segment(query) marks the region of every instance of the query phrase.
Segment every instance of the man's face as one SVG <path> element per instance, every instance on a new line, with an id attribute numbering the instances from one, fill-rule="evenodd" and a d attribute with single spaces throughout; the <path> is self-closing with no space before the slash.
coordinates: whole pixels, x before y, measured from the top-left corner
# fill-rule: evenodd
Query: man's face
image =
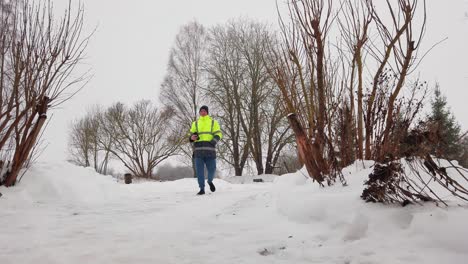
<path id="1" fill-rule="evenodd" d="M 200 116 L 202 116 L 202 117 L 207 115 L 208 114 L 206 110 L 205 109 L 201 109 L 199 112 Z"/>

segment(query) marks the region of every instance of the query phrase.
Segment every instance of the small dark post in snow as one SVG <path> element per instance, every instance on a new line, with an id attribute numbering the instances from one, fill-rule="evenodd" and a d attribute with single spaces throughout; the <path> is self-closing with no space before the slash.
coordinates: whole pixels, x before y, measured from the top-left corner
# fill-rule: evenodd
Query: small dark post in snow
<path id="1" fill-rule="evenodd" d="M 126 173 L 124 176 L 125 184 L 129 184 L 132 183 L 132 175 L 130 173 Z"/>

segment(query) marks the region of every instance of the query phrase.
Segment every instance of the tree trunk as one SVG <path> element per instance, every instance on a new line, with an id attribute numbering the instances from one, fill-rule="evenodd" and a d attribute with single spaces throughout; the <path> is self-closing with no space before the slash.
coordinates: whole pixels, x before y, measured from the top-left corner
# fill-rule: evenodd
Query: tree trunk
<path id="1" fill-rule="evenodd" d="M 271 151 L 266 152 L 268 153 L 266 158 L 265 169 L 264 173 L 267 174 L 273 174 L 274 166 L 274 164 L 272 164 L 273 157 L 273 153 L 271 153 Z"/>
<path id="2" fill-rule="evenodd" d="M 27 137 L 23 144 L 17 147 L 13 159 L 12 170 L 7 176 L 5 180 L 5 186 L 9 187 L 14 185 L 21 169 L 29 157 L 32 149 L 36 142 L 40 132 L 47 118 L 46 114 L 48 106 L 49 101 L 48 97 L 44 96 L 41 103 L 37 107 L 37 112 L 38 116 L 37 121 L 30 133 Z"/>
<path id="3" fill-rule="evenodd" d="M 265 174 L 264 173 L 263 161 L 261 155 L 257 155 L 255 159 L 256 167 L 258 176 L 259 175 Z"/>
<path id="4" fill-rule="evenodd" d="M 235 176 L 242 176 L 242 172 L 243 170 L 240 166 L 236 166 L 235 169 Z"/>
<path id="5" fill-rule="evenodd" d="M 269 163 L 266 163 L 265 174 L 273 174 L 274 167 Z"/>
<path id="6" fill-rule="evenodd" d="M 320 27 L 320 20 L 313 20 L 311 25 L 314 32 L 314 36 L 316 43 L 316 57 L 317 63 L 316 67 L 317 81 L 318 112 L 317 117 L 317 128 L 318 133 L 315 141 L 319 143 L 316 145 L 320 148 L 319 153 L 323 153 L 325 134 L 325 128 L 327 108 L 326 106 L 325 83 L 325 64 L 324 66 L 325 49 L 322 37 L 322 33 Z"/>
<path id="7" fill-rule="evenodd" d="M 296 113 L 288 115 L 288 119 L 293 130 L 295 134 L 299 156 L 300 159 L 305 165 L 310 177 L 316 180 L 321 184 L 324 180 L 323 176 L 314 157 L 316 156 L 315 150 L 314 150 L 312 145 L 309 141 L 303 128 L 297 119 Z"/>
<path id="8" fill-rule="evenodd" d="M 357 127 L 358 140 L 357 145 L 358 143 L 358 153 L 357 158 L 361 160 L 364 158 L 363 151 L 364 147 L 363 145 L 364 141 L 363 124 L 363 77 L 362 79 L 363 71 L 363 65 L 361 56 L 360 49 L 359 49 L 356 55 L 357 57 L 356 59 L 358 70 L 358 114 L 357 118 L 358 128 Z"/>

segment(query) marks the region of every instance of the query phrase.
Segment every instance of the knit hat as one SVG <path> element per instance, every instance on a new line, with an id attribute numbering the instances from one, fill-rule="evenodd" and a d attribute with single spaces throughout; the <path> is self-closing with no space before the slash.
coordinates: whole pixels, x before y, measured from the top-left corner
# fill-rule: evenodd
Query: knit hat
<path id="1" fill-rule="evenodd" d="M 209 113 L 208 106 L 204 105 L 202 106 L 201 106 L 199 111 L 201 111 L 203 108 L 207 113 L 208 114 Z"/>

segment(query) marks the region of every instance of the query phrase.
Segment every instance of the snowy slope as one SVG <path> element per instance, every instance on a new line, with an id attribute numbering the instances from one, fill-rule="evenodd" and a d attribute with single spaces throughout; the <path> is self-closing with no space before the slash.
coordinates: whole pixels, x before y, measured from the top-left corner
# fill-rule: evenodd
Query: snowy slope
<path id="1" fill-rule="evenodd" d="M 200 197 L 194 195 L 198 189 L 195 179 L 185 179 L 172 182 L 149 182 L 130 185 L 122 184 L 109 177 L 97 175 L 91 170 L 67 164 L 39 164 L 30 170 L 18 186 L 10 189 L 0 188 L 4 196 L 0 198 L 0 263 L 218 263 L 428 263 L 468 263 L 468 209 L 454 204 L 449 208 L 439 208 L 433 205 L 400 207 L 364 203 L 359 197 L 363 188 L 362 183 L 369 173 L 371 163 L 357 163 L 344 170 L 349 187 L 336 186 L 322 189 L 299 173 L 276 177 L 275 181 L 256 184 L 233 184 L 216 178 L 217 192 Z"/>

